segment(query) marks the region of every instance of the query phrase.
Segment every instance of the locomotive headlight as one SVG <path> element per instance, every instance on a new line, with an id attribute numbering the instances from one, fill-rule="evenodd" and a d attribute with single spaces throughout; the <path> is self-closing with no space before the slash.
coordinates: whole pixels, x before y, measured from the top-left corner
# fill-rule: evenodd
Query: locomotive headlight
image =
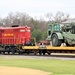
<path id="1" fill-rule="evenodd" d="M 25 32 L 25 30 L 20 30 L 20 32 Z"/>
<path id="2" fill-rule="evenodd" d="M 30 32 L 30 30 L 26 30 L 29 32 Z"/>

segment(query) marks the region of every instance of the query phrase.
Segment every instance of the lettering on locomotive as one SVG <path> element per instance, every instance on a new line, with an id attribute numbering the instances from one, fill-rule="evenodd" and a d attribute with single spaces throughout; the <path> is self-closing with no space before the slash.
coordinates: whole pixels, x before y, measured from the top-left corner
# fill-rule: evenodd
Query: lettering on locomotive
<path id="1" fill-rule="evenodd" d="M 4 36 L 15 36 L 12 34 L 4 34 Z"/>

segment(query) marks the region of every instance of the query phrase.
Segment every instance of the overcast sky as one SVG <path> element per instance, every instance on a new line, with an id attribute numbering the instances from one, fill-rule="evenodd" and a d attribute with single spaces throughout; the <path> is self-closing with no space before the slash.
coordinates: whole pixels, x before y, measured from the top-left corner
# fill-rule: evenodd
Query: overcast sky
<path id="1" fill-rule="evenodd" d="M 68 13 L 72 16 L 70 17 L 75 17 L 75 0 L 0 0 L 0 16 L 3 17 L 7 16 L 9 14 L 7 13 L 14 12 L 25 12 L 31 16 L 33 17 L 36 16 L 36 17 L 39 16 L 43 16 L 47 13 L 49 13 L 49 12 L 54 14 L 59 11 L 61 11 L 65 13 Z"/>

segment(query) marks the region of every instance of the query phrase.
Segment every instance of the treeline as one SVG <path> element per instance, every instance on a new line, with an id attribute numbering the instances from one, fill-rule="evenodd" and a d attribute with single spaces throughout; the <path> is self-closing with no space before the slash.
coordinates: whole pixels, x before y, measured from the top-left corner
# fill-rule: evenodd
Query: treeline
<path id="1" fill-rule="evenodd" d="M 31 27 L 31 36 L 36 38 L 37 41 L 42 40 L 40 39 L 45 40 L 47 37 L 47 28 L 50 21 L 58 22 L 59 23 L 64 21 L 68 19 L 69 18 L 69 14 L 66 14 L 62 12 L 57 12 L 54 16 L 52 13 L 48 13 L 44 16 L 48 19 L 46 20 L 42 17 L 43 18 L 39 18 L 39 20 L 33 18 L 27 14 L 25 13 L 15 12 L 17 13 L 10 13 L 6 16 L 8 17 L 2 18 L 0 16 L 0 26 L 7 27 L 7 26 L 10 27 L 13 25 L 21 25 L 19 26 L 23 25 L 21 26 L 26 25 L 30 27 Z"/>

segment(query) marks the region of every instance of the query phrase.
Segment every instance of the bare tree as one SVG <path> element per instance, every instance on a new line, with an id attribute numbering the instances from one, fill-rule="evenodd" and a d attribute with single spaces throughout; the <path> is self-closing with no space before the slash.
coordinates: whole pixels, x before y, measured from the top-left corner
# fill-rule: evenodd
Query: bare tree
<path id="1" fill-rule="evenodd" d="M 65 14 L 65 13 L 59 11 L 59 13 L 58 11 L 54 17 L 54 21 L 60 23 L 68 19 L 69 19 L 69 14 Z"/>
<path id="2" fill-rule="evenodd" d="M 60 12 L 57 12 L 54 16 L 52 13 L 48 13 L 44 16 L 46 16 L 46 19 L 47 17 L 49 21 L 54 21 L 59 23 L 64 21 L 68 19 L 69 19 L 69 14 L 65 13 L 58 11 Z"/>
<path id="3" fill-rule="evenodd" d="M 1 15 L 0 18 L 0 26 L 3 26 L 3 21 Z"/>
<path id="4" fill-rule="evenodd" d="M 53 14 L 52 13 L 48 13 L 45 15 L 48 20 L 51 21 L 53 20 Z"/>
<path id="5" fill-rule="evenodd" d="M 9 13 L 7 17 L 3 19 L 3 23 L 5 26 L 9 26 L 17 24 L 18 25 L 26 25 L 30 19 L 31 18 L 28 14 L 24 13 L 18 13 L 20 12 L 12 13 L 13 12 Z"/>

